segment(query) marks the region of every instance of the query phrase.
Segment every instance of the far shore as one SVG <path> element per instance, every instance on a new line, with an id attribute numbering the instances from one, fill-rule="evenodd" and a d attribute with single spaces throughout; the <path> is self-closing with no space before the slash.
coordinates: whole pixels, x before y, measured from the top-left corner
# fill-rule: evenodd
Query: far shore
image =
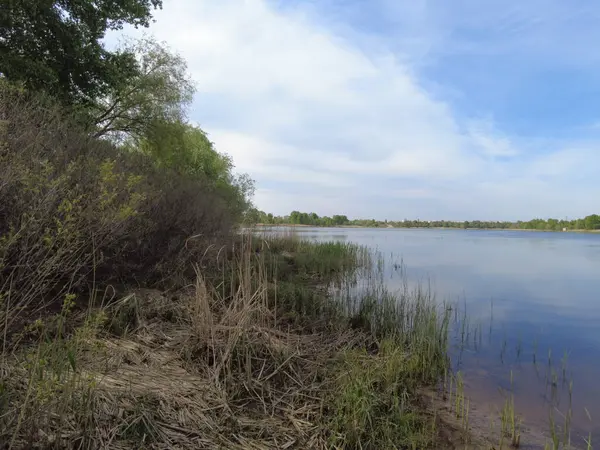
<path id="1" fill-rule="evenodd" d="M 389 226 L 373 227 L 358 225 L 344 225 L 324 226 L 301 224 L 271 224 L 257 223 L 255 227 L 277 227 L 300 228 L 370 228 L 377 229 L 420 230 L 470 230 L 493 231 L 516 231 L 537 232 L 560 233 L 600 233 L 600 230 L 571 229 L 563 230 L 548 230 L 530 229 L 508 228 L 474 228 L 470 227 L 466 228 L 460 227 L 397 227 Z"/>

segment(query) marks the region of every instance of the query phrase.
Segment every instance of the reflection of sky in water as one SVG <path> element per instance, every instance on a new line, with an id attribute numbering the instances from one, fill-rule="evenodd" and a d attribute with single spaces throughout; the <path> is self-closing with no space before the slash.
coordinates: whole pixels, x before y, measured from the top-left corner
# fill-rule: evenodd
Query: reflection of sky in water
<path id="1" fill-rule="evenodd" d="M 462 356 L 461 369 L 473 386 L 473 395 L 487 401 L 491 394 L 481 387 L 500 383 L 506 385 L 511 368 L 515 374 L 515 388 L 519 396 L 516 405 L 524 408 L 532 422 L 547 422 L 548 413 L 543 401 L 545 383 L 539 381 L 532 363 L 534 349 L 541 366 L 547 365 L 549 348 L 556 370 L 560 373 L 560 361 L 565 351 L 569 352 L 568 367 L 573 382 L 574 424 L 600 435 L 600 234 L 548 233 L 505 231 L 346 229 L 300 229 L 299 233 L 310 239 L 351 241 L 377 249 L 388 262 L 387 285 L 392 289 L 401 287 L 402 280 L 391 267 L 393 263 L 403 261 L 409 281 L 430 281 L 438 299 L 465 303 L 472 327 L 480 323 L 483 334 L 482 347 L 466 349 Z M 593 427 L 584 412 L 584 405 L 592 415 Z M 490 332 L 493 302 L 493 320 Z"/>

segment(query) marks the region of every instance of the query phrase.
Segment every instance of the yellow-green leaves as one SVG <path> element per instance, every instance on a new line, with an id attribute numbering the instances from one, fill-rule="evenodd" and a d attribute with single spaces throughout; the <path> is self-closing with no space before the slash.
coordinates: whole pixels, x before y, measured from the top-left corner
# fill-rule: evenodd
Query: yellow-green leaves
<path id="1" fill-rule="evenodd" d="M 115 165 L 115 161 L 110 160 L 106 160 L 100 165 L 99 172 L 100 196 L 98 205 L 105 215 L 105 219 L 115 220 L 119 222 L 122 222 L 133 217 L 137 214 L 137 207 L 145 200 L 146 196 L 143 193 L 135 191 L 144 179 L 141 175 L 129 174 L 117 171 Z"/>

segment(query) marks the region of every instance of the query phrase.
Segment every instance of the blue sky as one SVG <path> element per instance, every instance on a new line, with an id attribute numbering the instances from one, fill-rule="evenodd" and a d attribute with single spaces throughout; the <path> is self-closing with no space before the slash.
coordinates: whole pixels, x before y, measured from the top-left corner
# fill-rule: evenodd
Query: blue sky
<path id="1" fill-rule="evenodd" d="M 336 0 L 291 1 L 275 0 L 166 0 L 149 32 L 185 57 L 198 89 L 190 117 L 209 133 L 218 150 L 232 155 L 238 171 L 249 173 L 257 182 L 255 202 L 259 208 L 279 215 L 295 210 L 383 219 L 526 219 L 534 217 L 578 217 L 600 211 L 600 3 L 590 1 L 531 0 L 527 2 L 508 1 Z"/>

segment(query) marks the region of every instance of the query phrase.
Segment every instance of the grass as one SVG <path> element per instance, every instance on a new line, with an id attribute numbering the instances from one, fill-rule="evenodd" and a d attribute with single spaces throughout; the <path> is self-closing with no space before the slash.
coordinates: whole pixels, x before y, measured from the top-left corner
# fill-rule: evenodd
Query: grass
<path id="1" fill-rule="evenodd" d="M 573 417 L 573 394 L 574 384 L 568 367 L 569 352 L 564 350 L 562 358 L 558 361 L 553 356 L 552 348 L 547 350 L 547 364 L 541 364 L 538 355 L 538 339 L 535 338 L 532 345 L 532 365 L 538 380 L 545 389 L 545 400 L 548 408 L 547 430 L 533 428 L 533 433 L 525 433 L 524 417 L 517 412 L 515 405 L 515 395 L 513 390 L 514 372 L 510 369 L 510 390 L 499 389 L 503 397 L 497 416 L 493 414 L 489 419 L 490 427 L 486 435 L 496 444 L 488 448 L 518 448 L 522 446 L 557 450 L 562 449 L 592 449 L 592 431 L 584 431 L 586 426 L 578 422 L 574 430 Z M 474 338 L 469 341 L 470 327 L 474 336 L 480 333 L 481 325 L 471 326 L 465 311 L 459 312 L 455 304 L 451 327 L 456 343 L 456 356 L 459 362 L 464 349 L 477 351 L 478 339 Z M 462 371 L 446 375 L 443 384 L 446 398 L 457 418 L 461 418 L 462 405 L 466 403 L 462 375 Z M 511 366 L 520 370 L 527 369 L 520 364 L 524 348 L 521 336 L 516 334 L 515 358 Z M 506 359 L 508 344 L 506 332 L 504 332 L 504 338 L 500 343 L 500 361 L 504 363 Z M 469 421 L 463 421 L 460 426 L 468 431 Z M 590 424 L 593 422 L 588 410 L 584 408 Z M 525 436 L 527 441 L 524 445 L 522 440 Z M 544 369 L 545 373 L 541 374 L 539 369 Z M 500 427 L 496 427 L 497 419 Z"/>
<path id="2" fill-rule="evenodd" d="M 337 378 L 329 401 L 334 413 L 330 416 L 328 428 L 332 431 L 328 444 L 335 448 L 423 448 L 433 444 L 429 424 L 426 419 L 414 406 L 414 376 L 420 362 L 410 357 L 393 339 L 385 339 L 380 345 L 376 359 L 362 350 L 350 349 L 340 355 Z"/>
<path id="3" fill-rule="evenodd" d="M 462 438 L 465 443 L 469 443 L 470 439 L 469 430 L 469 408 L 470 402 L 465 393 L 465 388 L 462 374 L 459 370 L 455 376 L 452 372 L 447 372 L 444 377 L 443 394 L 449 405 L 455 419 L 460 420 L 460 429 L 462 432 Z"/>
<path id="4" fill-rule="evenodd" d="M 448 310 L 423 288 L 404 288 L 394 294 L 385 289 L 378 276 L 364 276 L 378 266 L 377 259 L 363 248 L 345 243 L 309 243 L 288 235 L 265 238 L 242 235 L 232 252 L 220 252 L 217 273 L 209 273 L 196 266 L 196 284 L 172 293 L 138 288 L 109 302 L 89 302 L 89 308 L 77 308 L 82 303 L 68 293 L 59 311 L 29 323 L 12 346 L 5 346 L 2 356 L 0 394 L 0 441 L 10 448 L 251 448 L 440 448 L 440 418 L 425 406 L 419 389 L 440 379 L 448 368 L 447 350 Z"/>
<path id="5" fill-rule="evenodd" d="M 515 411 L 514 399 L 514 395 L 511 391 L 505 398 L 504 404 L 501 413 L 501 433 L 500 448 L 503 448 L 504 439 L 507 435 L 510 439 L 510 445 L 515 448 L 519 448 L 521 439 L 521 429 L 522 419 L 518 417 Z M 511 390 L 513 383 L 513 373 L 511 370 L 510 378 Z"/>
<path id="6" fill-rule="evenodd" d="M 401 264 L 396 267 L 403 281 L 399 290 L 392 292 L 385 285 L 386 264 L 380 254 L 352 244 L 336 242 L 307 242 L 292 233 L 273 235 L 241 234 L 230 249 L 220 249 L 208 269 L 198 262 L 194 284 L 176 291 L 137 289 L 119 294 L 92 291 L 87 303 L 68 292 L 57 312 L 26 324 L 16 339 L 4 340 L 0 374 L 0 442 L 10 448 L 264 448 L 370 449 L 407 448 L 494 448 L 472 440 L 472 413 L 463 372 L 453 372 L 448 355 L 449 331 L 453 315 L 461 349 L 482 344 L 482 324 L 471 324 L 466 313 L 436 300 L 427 284 L 411 286 Z M 500 448 L 522 446 L 522 420 L 516 411 L 512 388 L 500 409 Z M 561 425 L 555 423 L 554 406 L 549 416 L 551 442 L 545 448 L 570 449 L 571 406 Z M 547 385 L 556 388 L 561 371 L 564 385 L 568 355 L 564 354 L 558 374 L 552 366 L 552 353 L 548 352 Z M 442 382 L 444 403 L 427 402 L 429 389 Z M 15 312 L 5 309 L 6 324 L 13 321 Z M 591 433 L 584 442 L 591 449 Z"/>

